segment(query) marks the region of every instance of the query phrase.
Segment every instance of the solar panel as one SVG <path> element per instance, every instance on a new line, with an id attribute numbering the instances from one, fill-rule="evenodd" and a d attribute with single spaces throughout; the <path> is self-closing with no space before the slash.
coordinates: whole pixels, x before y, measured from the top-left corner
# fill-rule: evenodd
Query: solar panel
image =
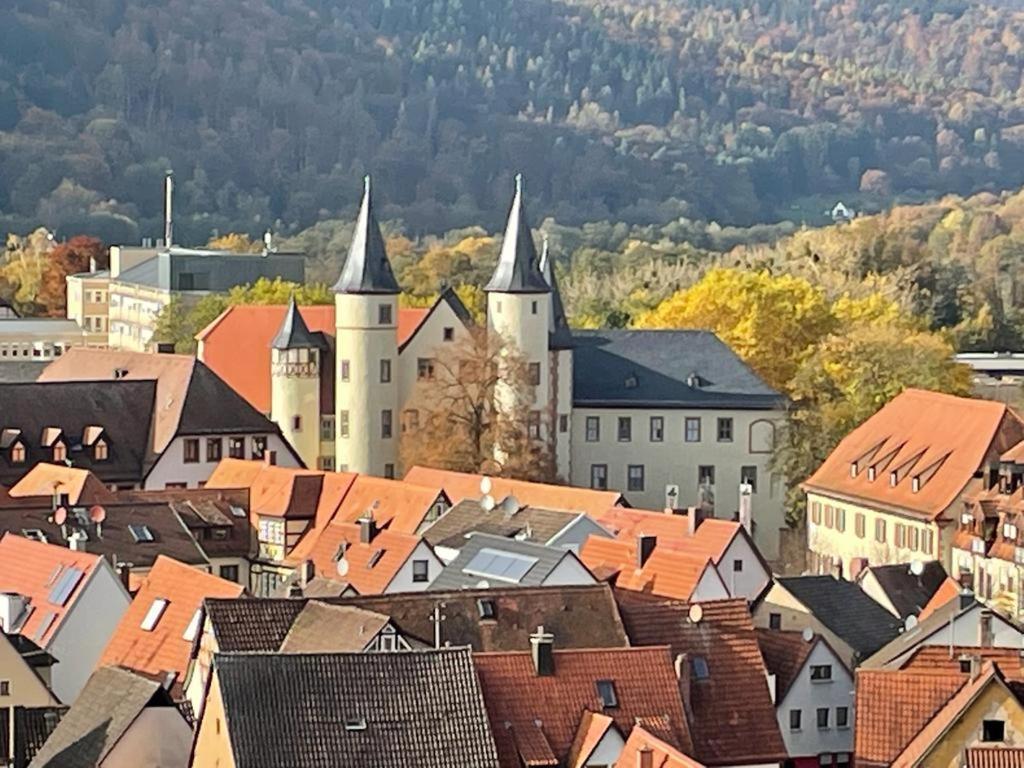
<path id="1" fill-rule="evenodd" d="M 136 544 L 137 543 L 149 543 L 155 541 L 153 534 L 146 524 L 129 524 L 128 528 Z"/>
<path id="2" fill-rule="evenodd" d="M 48 601 L 52 604 L 59 606 L 64 606 L 72 593 L 84 575 L 84 571 L 72 566 L 68 566 L 63 572 L 51 590 L 48 596 Z"/>
<path id="3" fill-rule="evenodd" d="M 538 562 L 537 558 L 498 550 L 490 548 L 482 548 L 463 569 L 465 573 L 493 578 L 514 583 L 518 583 L 531 569 Z"/>
<path id="4" fill-rule="evenodd" d="M 41 623 L 34 634 L 34 640 L 37 642 L 41 641 L 54 622 L 56 615 L 54 612 L 50 611 L 45 614 Z"/>

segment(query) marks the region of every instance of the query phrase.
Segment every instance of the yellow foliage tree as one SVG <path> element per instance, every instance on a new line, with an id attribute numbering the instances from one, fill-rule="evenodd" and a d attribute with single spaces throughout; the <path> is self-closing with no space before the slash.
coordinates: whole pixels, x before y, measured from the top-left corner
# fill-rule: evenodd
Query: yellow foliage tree
<path id="1" fill-rule="evenodd" d="M 254 241 L 246 234 L 232 232 L 210 239 L 207 245 L 208 248 L 215 250 L 227 251 L 235 253 L 260 253 L 263 249 L 263 243 Z"/>

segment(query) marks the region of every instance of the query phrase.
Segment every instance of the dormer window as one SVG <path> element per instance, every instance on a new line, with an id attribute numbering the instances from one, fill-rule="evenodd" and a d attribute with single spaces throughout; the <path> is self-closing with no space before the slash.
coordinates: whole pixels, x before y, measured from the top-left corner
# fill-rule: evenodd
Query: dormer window
<path id="1" fill-rule="evenodd" d="M 876 472 L 875 467 L 872 466 L 867 469 L 867 476 L 869 481 L 874 481 L 876 477 Z"/>
<path id="2" fill-rule="evenodd" d="M 857 462 L 851 462 L 850 469 L 850 476 L 854 478 L 858 475 L 858 466 Z"/>
<path id="3" fill-rule="evenodd" d="M 1003 538 L 1009 541 L 1016 541 L 1018 534 L 1017 526 L 1011 523 L 1005 523 L 1003 526 Z"/>
<path id="4" fill-rule="evenodd" d="M 109 459 L 109 447 L 105 440 L 101 439 L 97 440 L 93 447 L 93 459 L 98 462 L 105 461 Z"/>
<path id="5" fill-rule="evenodd" d="M 22 442 L 18 441 L 11 445 L 9 452 L 10 464 L 24 464 L 26 461 L 26 451 L 25 446 Z"/>
<path id="6" fill-rule="evenodd" d="M 67 458 L 67 447 L 63 440 L 58 440 L 52 447 L 52 462 L 64 462 Z"/>

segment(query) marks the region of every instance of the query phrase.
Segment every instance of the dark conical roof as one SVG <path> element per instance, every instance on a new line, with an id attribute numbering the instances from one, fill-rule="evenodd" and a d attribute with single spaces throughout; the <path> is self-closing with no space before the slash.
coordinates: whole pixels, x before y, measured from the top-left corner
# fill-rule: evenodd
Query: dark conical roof
<path id="1" fill-rule="evenodd" d="M 280 350 L 306 348 L 318 348 L 320 343 L 309 330 L 298 309 L 293 295 L 290 299 L 282 324 L 271 343 L 271 348 Z"/>
<path id="2" fill-rule="evenodd" d="M 549 287 L 540 271 L 535 245 L 525 213 L 522 198 L 522 176 L 517 173 L 515 194 L 511 206 L 502 243 L 498 264 L 492 278 L 484 289 L 489 292 L 512 293 L 545 293 L 549 291 Z"/>
<path id="3" fill-rule="evenodd" d="M 564 308 L 554 271 L 552 258 L 549 253 L 547 236 L 544 236 L 540 261 L 540 270 L 551 291 L 551 311 L 549 325 L 549 345 L 551 349 L 569 349 L 573 347 L 572 335 L 568 325 Z"/>
<path id="4" fill-rule="evenodd" d="M 341 275 L 333 288 L 334 293 L 363 294 L 396 294 L 401 292 L 388 259 L 384 242 L 379 225 L 372 211 L 370 188 L 370 176 L 365 176 L 364 181 L 364 192 L 351 244 Z"/>

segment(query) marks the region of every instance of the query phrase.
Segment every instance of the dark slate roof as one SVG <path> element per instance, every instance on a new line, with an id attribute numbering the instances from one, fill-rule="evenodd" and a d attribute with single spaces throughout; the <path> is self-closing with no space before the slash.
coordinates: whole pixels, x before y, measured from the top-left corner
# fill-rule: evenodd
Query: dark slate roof
<path id="1" fill-rule="evenodd" d="M 421 534 L 433 546 L 441 546 L 459 550 L 466 544 L 468 535 L 472 533 L 485 533 L 507 538 L 520 537 L 526 541 L 542 544 L 546 543 L 578 517 L 579 513 L 525 506 L 512 514 L 507 514 L 498 506 L 489 511 L 482 509 L 479 500 L 465 499 L 449 509 Z"/>
<path id="2" fill-rule="evenodd" d="M 235 768 L 264 768 L 301 765 L 305 768 L 498 768 L 498 757 L 479 684 L 468 647 L 398 653 L 266 654 L 216 654 L 213 667 L 219 681 Z M 347 728 L 349 721 L 366 727 Z"/>
<path id="3" fill-rule="evenodd" d="M 384 240 L 378 223 L 372 209 L 370 179 L 367 175 L 364 179 L 364 192 L 348 254 L 341 275 L 333 287 L 334 293 L 369 294 L 396 294 L 400 292 L 400 288 L 392 270 L 386 251 Z"/>
<path id="4" fill-rule="evenodd" d="M 600 584 L 564 587 L 498 587 L 449 591 L 325 598 L 319 600 L 334 605 L 350 605 L 390 616 L 403 635 L 433 646 L 435 626 L 431 618 L 435 608 L 443 606 L 442 643 L 471 646 L 475 651 L 498 651 L 521 650 L 529 647 L 529 636 L 541 624 L 557 635 L 560 648 L 625 647 L 628 643 L 610 587 Z M 272 651 L 279 648 L 294 620 L 306 603 L 306 599 L 262 599 L 242 597 L 235 599 L 207 599 L 205 606 L 219 649 L 223 651 Z M 493 619 L 481 617 L 481 600 L 494 609 Z"/>
<path id="5" fill-rule="evenodd" d="M 909 564 L 902 564 L 873 566 L 869 568 L 902 620 L 912 616 L 917 616 L 948 577 L 940 561 L 929 561 L 923 564 L 922 576 L 915 576 L 910 570 Z"/>
<path id="6" fill-rule="evenodd" d="M 0 451 L 0 484 L 11 486 L 36 463 L 52 461 L 52 450 L 42 446 L 43 431 L 51 426 L 61 428 L 69 444 L 68 457 L 76 468 L 88 469 L 106 483 L 138 481 L 143 477 L 145 465 L 149 457 L 150 432 L 155 404 L 156 382 L 149 380 L 122 380 L 118 381 L 85 381 L 0 384 L 0 430 L 19 429 L 26 448 L 26 463 L 11 464 L 9 450 Z M 106 461 L 93 461 L 91 450 L 82 446 L 84 431 L 87 426 L 101 426 L 110 450 Z"/>
<path id="7" fill-rule="evenodd" d="M 255 408 L 202 362 L 196 361 L 188 386 L 176 434 L 188 435 L 240 433 L 245 434 L 264 432 L 270 434 L 279 433 L 278 427 Z"/>
<path id="8" fill-rule="evenodd" d="M 859 659 L 865 659 L 898 636 L 903 628 L 903 623 L 860 589 L 855 583 L 826 575 L 812 576 L 778 577 L 777 582 L 794 596 L 824 625 L 853 649 Z"/>
<path id="9" fill-rule="evenodd" d="M 482 533 L 472 533 L 469 537 L 464 539 L 457 557 L 443 569 L 430 586 L 430 591 L 464 589 L 487 585 L 509 584 L 509 582 L 484 576 L 477 573 L 469 573 L 464 570 L 478 553 L 485 548 L 535 558 L 537 562 L 515 583 L 521 586 L 540 586 L 543 582 L 565 557 L 576 557 L 573 553 L 563 549 Z"/>
<path id="10" fill-rule="evenodd" d="M 6 360 L 0 363 L 0 383 L 34 382 L 39 376 L 50 361 L 22 360 Z"/>
<path id="11" fill-rule="evenodd" d="M 698 330 L 604 330 L 600 331 L 574 331 L 574 405 L 598 407 L 603 406 L 756 409 L 778 408 L 784 405 L 783 397 L 767 385 L 725 344 L 713 332 Z"/>
<path id="12" fill-rule="evenodd" d="M 553 260 L 549 253 L 548 241 L 545 235 L 542 247 L 542 253 L 540 259 L 540 269 L 551 290 L 551 311 L 549 327 L 549 348 L 554 349 L 569 349 L 573 347 L 573 340 L 572 333 L 569 327 L 554 269 Z"/>
<path id="13" fill-rule="evenodd" d="M 93 673 L 71 707 L 31 763 L 32 768 L 92 768 L 101 763 L 141 712 L 149 706 L 173 706 L 170 696 L 157 682 L 124 669 L 113 667 L 102 667 Z"/>
<path id="14" fill-rule="evenodd" d="M 550 288 L 541 271 L 535 245 L 527 219 L 522 198 L 522 176 L 518 173 L 515 180 L 516 186 L 508 217 L 497 266 L 485 290 L 489 292 L 512 293 L 548 293 Z"/>
<path id="15" fill-rule="evenodd" d="M 288 306 L 281 326 L 271 343 L 271 348 L 279 350 L 306 348 L 318 348 L 321 343 L 318 337 L 312 334 L 298 310 L 293 294 L 289 300 Z"/>
<path id="16" fill-rule="evenodd" d="M 68 708 L 63 706 L 23 707 L 14 707 L 14 737 L 13 768 L 26 768 L 55 729 Z M 11 708 L 2 708 L 0 712 L 0 754 L 5 758 L 11 756 L 10 746 L 11 724 L 10 720 Z"/>

